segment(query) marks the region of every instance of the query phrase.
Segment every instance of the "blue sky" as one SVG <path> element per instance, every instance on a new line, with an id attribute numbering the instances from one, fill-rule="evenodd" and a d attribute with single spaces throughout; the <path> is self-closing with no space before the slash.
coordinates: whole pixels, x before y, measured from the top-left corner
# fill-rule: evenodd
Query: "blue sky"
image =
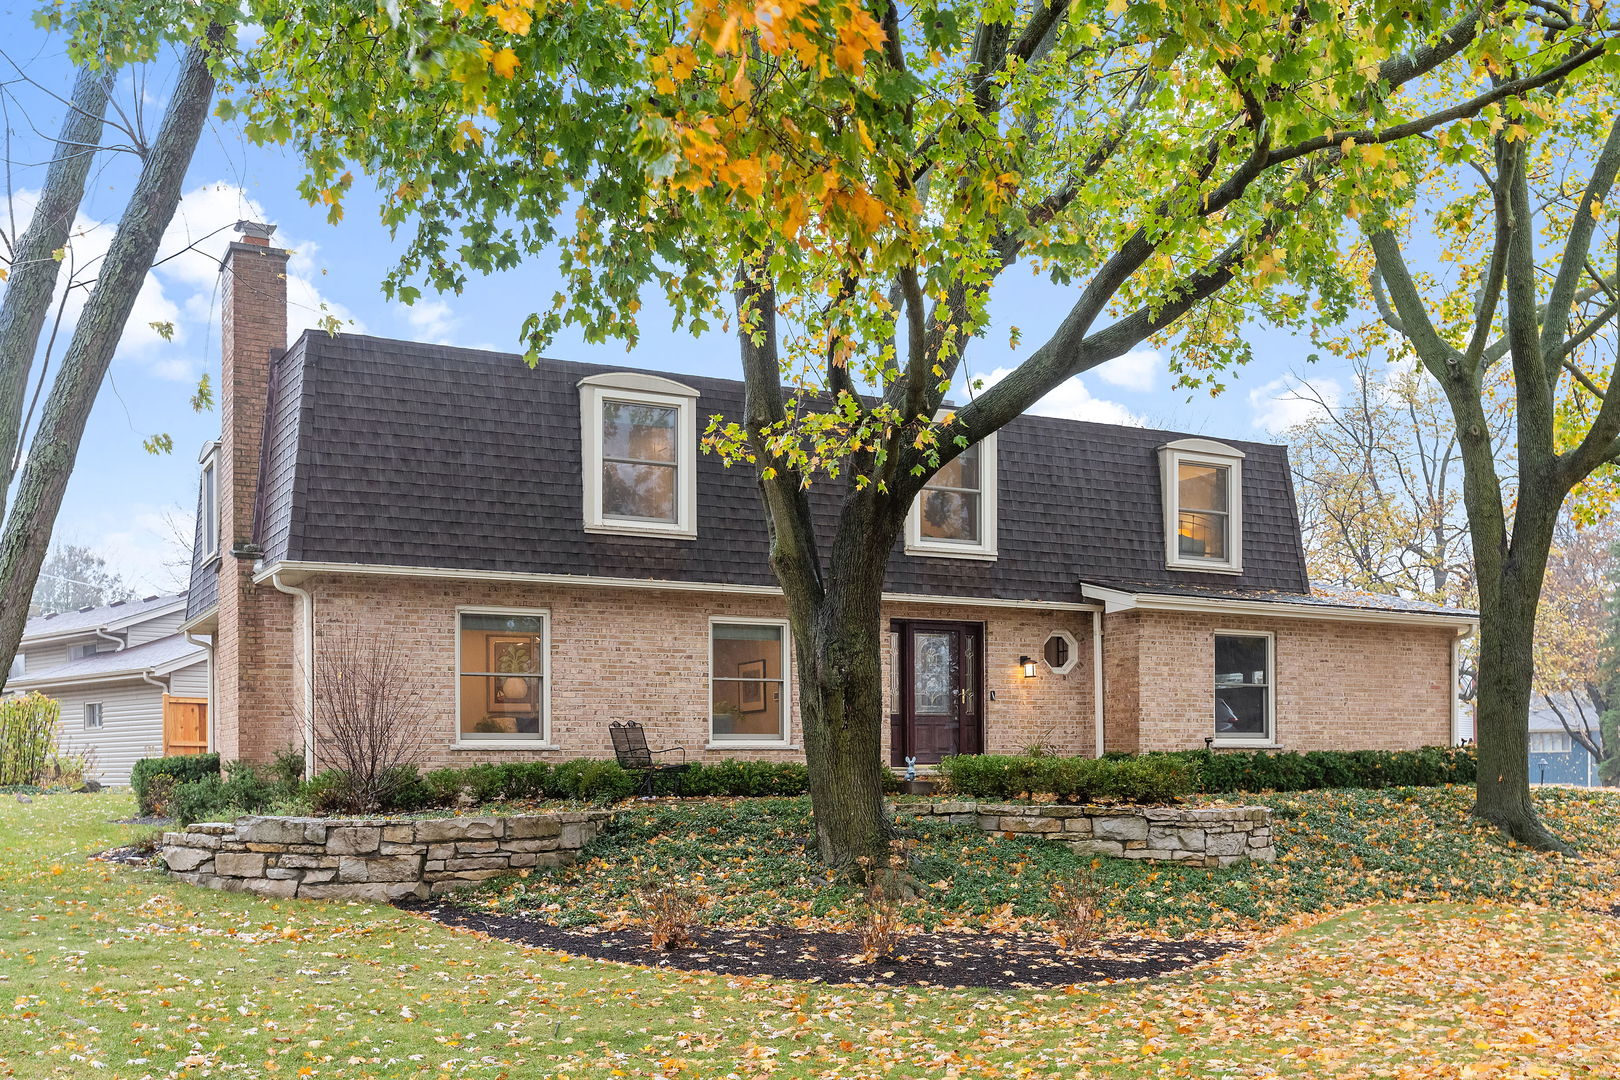
<path id="1" fill-rule="evenodd" d="M 297 162 L 280 151 L 249 146 L 233 123 L 211 121 L 189 173 L 181 209 L 159 255 L 169 259 L 152 273 L 91 417 L 56 530 L 56 538 L 96 547 L 143 592 L 175 588 L 173 522 L 188 530 L 195 501 L 196 452 L 218 433 L 218 412 L 194 413 L 187 403 L 202 372 L 219 373 L 218 259 L 238 217 L 275 222 L 278 241 L 294 249 L 291 323 L 293 335 L 329 311 L 366 333 L 516 351 L 522 321 L 555 290 L 557 275 L 544 260 L 495 277 L 472 279 L 461 296 L 425 295 L 412 309 L 385 301 L 378 286 L 399 247 L 376 221 L 375 204 L 356 186 L 343 224 L 327 225 L 324 208 L 310 208 L 296 195 Z M 1132 354 L 1081 377 L 1053 394 L 1038 411 L 1092 420 L 1128 422 L 1233 438 L 1271 440 L 1302 408 L 1287 395 L 1292 376 L 1305 375 L 1328 392 L 1345 378 L 1328 365 L 1308 365 L 1306 338 L 1273 331 L 1255 337 L 1256 360 L 1219 395 L 1171 390 L 1162 360 L 1153 353 Z M 731 377 L 737 366 L 734 337 L 717 332 L 698 338 L 669 331 L 667 315 L 650 296 L 642 318 L 642 340 L 632 353 L 617 344 L 591 345 L 564 334 L 549 352 L 559 358 Z M 969 354 L 973 374 L 989 376 L 1015 364 L 1056 326 L 1073 293 L 1011 270 L 992 301 L 993 326 Z M 5 54 L 51 92 L 66 95 L 72 78 L 57 41 L 32 28 L 28 4 L 0 4 Z M 84 206 L 75 255 L 87 259 L 104 248 L 131 181 L 127 155 L 103 155 Z M 35 133 L 56 131 L 62 107 L 39 89 L 15 84 L 10 119 L 13 161 L 42 161 L 47 149 Z M 168 64 L 158 64 L 141 84 L 125 76 L 118 96 L 128 110 L 141 98 L 149 130 L 155 129 L 172 75 Z M 22 215 L 43 170 L 12 170 L 13 204 Z M 143 439 L 159 431 L 173 436 L 173 454 L 153 455 L 142 450 Z M 164 342 L 149 323 L 173 322 L 174 339 Z M 1005 347 L 1012 326 L 1022 329 L 1022 350 Z M 13 64 L 0 58 L 0 77 L 15 78 Z"/>

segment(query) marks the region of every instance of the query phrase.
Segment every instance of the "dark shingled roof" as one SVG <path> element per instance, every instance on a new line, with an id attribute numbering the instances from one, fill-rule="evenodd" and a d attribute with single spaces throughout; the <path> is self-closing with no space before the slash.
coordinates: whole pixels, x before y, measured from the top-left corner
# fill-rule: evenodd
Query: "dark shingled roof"
<path id="1" fill-rule="evenodd" d="M 751 472 L 698 456 L 698 541 L 588 534 L 582 530 L 579 379 L 622 369 L 544 359 L 532 370 L 516 355 L 344 334 L 304 333 L 273 371 L 255 536 L 267 565 L 280 560 L 391 565 L 774 586 L 766 560 L 767 536 Z M 999 434 L 999 557 L 993 562 L 892 556 L 886 587 L 892 592 L 1078 602 L 1080 577 L 1301 592 L 1308 588 L 1286 453 L 1280 446 L 1232 441 L 1244 454 L 1244 573 L 1239 577 L 1168 571 L 1164 566 L 1158 448 L 1180 433 L 1026 416 Z M 738 381 L 675 375 L 700 392 L 699 415 L 741 415 L 742 389 Z M 820 521 L 830 524 L 836 511 L 836 485 L 828 481 L 811 500 Z"/>

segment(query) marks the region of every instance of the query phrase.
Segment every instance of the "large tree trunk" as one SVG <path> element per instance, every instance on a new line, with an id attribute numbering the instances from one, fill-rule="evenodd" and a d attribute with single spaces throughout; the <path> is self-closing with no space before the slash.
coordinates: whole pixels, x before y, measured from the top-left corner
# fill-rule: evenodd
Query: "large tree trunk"
<path id="1" fill-rule="evenodd" d="M 20 447 L 23 407 L 29 375 L 62 265 L 56 254 L 66 246 L 85 190 L 86 178 L 96 152 L 113 77 L 109 70 L 83 68 L 77 77 L 46 176 L 27 227 L 15 244 L 4 299 L 0 304 L 0 455 L 0 521 L 3 517 Z"/>
<path id="2" fill-rule="evenodd" d="M 138 294 L 179 201 L 182 184 L 208 112 L 214 86 L 204 45 L 189 48 L 156 140 L 150 148 L 91 295 L 82 312 L 43 411 L 38 435 L 32 442 L 11 513 L 0 533 L 0 672 L 10 667 L 27 618 L 28 600 L 35 586 L 88 417 Z"/>
<path id="3" fill-rule="evenodd" d="M 874 868 L 880 867 L 888 852 L 893 828 L 883 799 L 881 629 L 882 566 L 892 545 L 874 536 L 866 566 L 836 568 L 825 600 L 815 606 L 808 626 L 794 626 L 799 673 L 799 699 L 806 756 L 811 763 L 810 787 L 818 850 L 824 864 L 841 872 L 856 872 L 864 859 Z"/>

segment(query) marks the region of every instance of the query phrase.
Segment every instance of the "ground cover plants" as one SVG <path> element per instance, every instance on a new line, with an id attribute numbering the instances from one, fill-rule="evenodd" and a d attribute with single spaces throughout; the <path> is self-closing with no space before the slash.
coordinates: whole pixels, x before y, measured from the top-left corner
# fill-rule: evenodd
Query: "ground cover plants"
<path id="1" fill-rule="evenodd" d="M 92 1075 L 117 1080 L 250 1076 L 351 1080 L 433 1077 L 567 1076 L 576 1080 L 735 1076 L 857 1080 L 944 1075 L 1098 1080 L 1257 1076 L 1302 1078 L 1604 1076 L 1620 1070 L 1619 920 L 1548 886 L 1540 897 L 1560 906 L 1466 902 L 1380 904 L 1297 921 L 1276 937 L 1183 975 L 1141 983 L 1018 992 L 833 986 L 598 963 L 452 930 L 420 916 L 369 904 L 271 900 L 182 886 L 155 872 L 85 860 L 91 852 L 126 842 L 134 803 L 125 793 L 0 800 L 0 1023 L 0 1074 L 44 1080 Z M 1614 832 L 1612 795 L 1540 791 L 1538 807 L 1591 845 Z M 1502 852 L 1488 864 L 1545 880 L 1544 857 Z"/>

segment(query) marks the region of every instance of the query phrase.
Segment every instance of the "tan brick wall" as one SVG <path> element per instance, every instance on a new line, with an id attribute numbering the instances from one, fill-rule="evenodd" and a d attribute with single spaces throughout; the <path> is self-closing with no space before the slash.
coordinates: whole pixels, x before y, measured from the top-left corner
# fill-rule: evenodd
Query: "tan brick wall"
<path id="1" fill-rule="evenodd" d="M 267 402 L 270 355 L 287 345 L 286 251 L 239 242 L 231 246 L 223 276 L 221 376 L 222 437 L 219 458 L 221 545 L 215 691 L 212 719 L 216 745 L 224 757 L 264 760 L 279 749 L 300 744 L 297 716 L 298 683 L 294 673 L 293 598 L 265 584 L 251 584 L 253 558 L 232 556 L 232 548 L 251 539 L 256 489 Z"/>
<path id="2" fill-rule="evenodd" d="M 428 767 L 530 757 L 606 756 L 611 752 L 607 726 L 611 720 L 634 719 L 646 724 L 652 746 L 685 745 L 689 759 L 749 758 L 799 760 L 799 713 L 793 705 L 791 749 L 707 749 L 709 696 L 708 641 L 710 616 L 786 617 L 778 598 L 700 592 L 467 582 L 451 580 L 334 575 L 314 578 L 304 584 L 316 598 L 316 645 L 342 635 L 387 634 L 416 670 L 423 698 L 422 721 L 428 732 Z M 907 603 L 888 606 L 883 618 L 926 618 L 984 622 L 986 629 L 986 690 L 995 692 L 995 701 L 985 701 L 987 750 L 1014 753 L 1038 739 L 1069 753 L 1090 753 L 1093 727 L 1090 615 L 1083 613 Z M 456 609 L 467 606 L 545 609 L 551 616 L 551 738 L 558 750 L 456 749 Z M 1079 642 L 1079 660 L 1070 672 L 1058 677 L 1041 665 L 1037 678 L 1025 678 L 1016 660 L 1022 653 L 1038 657 L 1048 633 L 1066 628 Z M 890 647 L 884 648 L 885 714 L 881 719 L 887 748 Z"/>
<path id="3" fill-rule="evenodd" d="M 1138 641 L 1136 673 L 1141 750 L 1200 748 L 1213 729 L 1214 638 L 1216 630 L 1266 630 L 1274 633 L 1275 730 L 1278 744 L 1289 750 L 1346 749 L 1395 749 L 1448 744 L 1451 731 L 1451 628 L 1286 618 L 1277 619 L 1136 611 Z M 1104 643 L 1105 668 L 1128 685 L 1131 673 L 1117 670 L 1110 656 L 1114 640 Z M 1110 711 L 1115 704 L 1116 686 L 1109 684 L 1104 698 Z M 1104 631 L 1111 632 L 1117 615 L 1108 617 Z"/>
<path id="4" fill-rule="evenodd" d="M 1139 730 L 1141 642 L 1141 612 L 1126 611 L 1105 614 L 1103 625 L 1103 647 L 1105 735 L 1105 749 L 1110 752 L 1136 752 L 1139 748 Z"/>

